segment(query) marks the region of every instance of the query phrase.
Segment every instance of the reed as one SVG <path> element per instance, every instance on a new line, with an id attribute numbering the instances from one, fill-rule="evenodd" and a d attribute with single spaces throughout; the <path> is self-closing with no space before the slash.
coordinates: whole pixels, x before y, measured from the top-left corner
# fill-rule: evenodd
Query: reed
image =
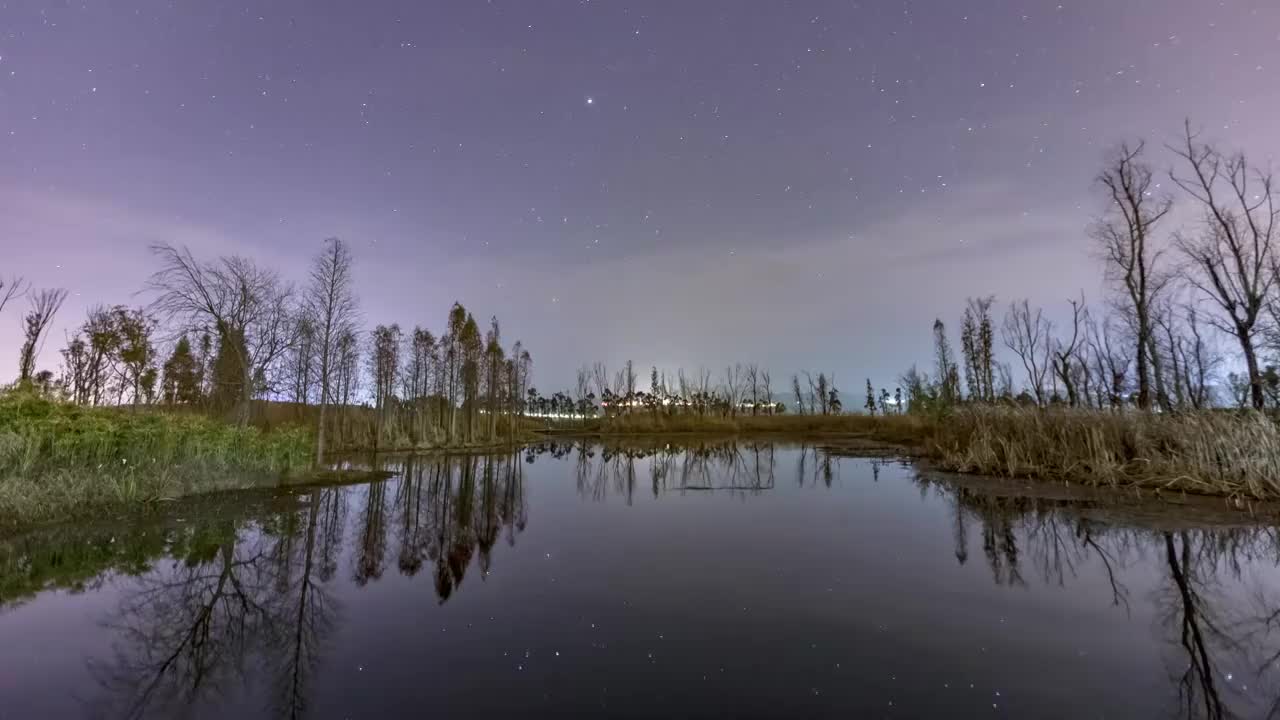
<path id="1" fill-rule="evenodd" d="M 1255 499 L 1280 499 L 1280 425 L 1264 414 L 1251 411 L 1215 411 L 1167 414 L 1060 409 L 1047 410 L 1003 407 L 972 407 L 955 411 L 942 422 L 938 422 L 930 436 L 928 451 L 943 468 L 964 472 L 1063 481 L 1095 486 L 1148 488 Z"/>

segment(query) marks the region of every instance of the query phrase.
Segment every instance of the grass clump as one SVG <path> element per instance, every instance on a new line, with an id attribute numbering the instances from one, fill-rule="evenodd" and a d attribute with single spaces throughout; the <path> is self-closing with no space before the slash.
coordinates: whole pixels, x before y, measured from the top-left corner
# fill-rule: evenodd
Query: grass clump
<path id="1" fill-rule="evenodd" d="M 249 484 L 252 479 L 306 465 L 310 457 L 311 436 L 301 429 L 280 429 L 268 433 L 254 428 L 233 426 L 201 415 L 159 412 L 152 409 L 90 408 L 54 401 L 29 392 L 16 391 L 0 394 L 0 524 L 43 521 L 87 513 L 107 505 L 151 502 L 214 489 Z"/>

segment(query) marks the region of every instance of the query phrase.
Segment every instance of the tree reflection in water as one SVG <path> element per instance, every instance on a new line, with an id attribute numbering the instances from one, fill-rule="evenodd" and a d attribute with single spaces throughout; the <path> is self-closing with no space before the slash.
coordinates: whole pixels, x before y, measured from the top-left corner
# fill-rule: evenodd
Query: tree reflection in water
<path id="1" fill-rule="evenodd" d="M 88 709 L 105 717 L 173 717 L 229 699 L 253 699 L 278 717 L 302 717 L 314 692 L 313 679 L 344 613 L 335 598 L 338 583 L 358 588 L 380 581 L 390 565 L 404 577 L 427 576 L 440 604 L 454 598 L 474 564 L 482 578 L 491 573 L 500 541 L 512 546 L 529 521 L 524 469 L 541 457 L 559 460 L 572 473 L 581 499 L 630 505 L 650 496 L 719 493 L 748 498 L 796 487 L 821 493 L 841 482 L 841 458 L 817 448 L 798 447 L 783 464 L 773 444 L 745 442 L 605 446 L 576 442 L 543 443 L 505 456 L 410 457 L 382 463 L 395 479 L 342 487 L 320 487 L 155 527 L 134 526 L 99 537 L 90 529 L 0 545 L 0 587 L 8 604 L 26 602 L 52 586 L 91 591 L 113 581 L 122 592 L 118 607 L 105 621 L 114 638 L 111 654 L 88 661 L 102 691 Z M 1153 617 L 1170 677 L 1170 713 L 1187 718 L 1279 717 L 1280 599 L 1268 572 L 1280 562 L 1280 531 L 1232 513 L 1209 518 L 1185 517 L 1167 509 L 1139 512 L 1099 497 L 1058 496 L 1053 489 L 910 472 L 923 498 L 942 501 L 951 513 L 952 553 L 961 566 L 971 561 L 970 548 L 979 546 L 994 584 L 1014 589 L 1036 584 L 1067 589 L 1073 582 L 1100 579 L 1109 590 L 1109 605 L 1127 616 Z M 883 469 L 902 462 L 863 459 L 870 469 L 851 482 L 881 482 Z"/>
<path id="2" fill-rule="evenodd" d="M 916 478 L 923 492 L 935 492 L 947 498 L 954 510 L 955 556 L 962 565 L 967 559 L 968 525 L 978 524 L 987 561 L 997 585 L 1024 585 L 1019 544 L 1043 583 L 1062 586 L 1076 577 L 1088 560 L 1095 559 L 1111 590 L 1112 604 L 1130 613 L 1130 592 L 1123 578 L 1126 570 L 1154 562 L 1161 568 L 1161 580 L 1149 599 L 1156 606 L 1159 629 L 1168 647 L 1166 658 L 1176 693 L 1176 713 L 1179 717 L 1217 720 L 1229 718 L 1280 717 L 1280 682 L 1276 676 L 1280 659 L 1280 597 L 1259 568 L 1273 569 L 1280 561 L 1280 527 L 1240 524 L 1244 517 L 1227 515 L 1233 526 L 1188 528 L 1189 521 L 1177 516 L 1126 518 L 1123 506 L 1110 507 L 1102 500 L 1028 498 L 978 490 L 929 474 Z M 1097 516 L 1114 516 L 1114 522 L 1096 520 Z"/>

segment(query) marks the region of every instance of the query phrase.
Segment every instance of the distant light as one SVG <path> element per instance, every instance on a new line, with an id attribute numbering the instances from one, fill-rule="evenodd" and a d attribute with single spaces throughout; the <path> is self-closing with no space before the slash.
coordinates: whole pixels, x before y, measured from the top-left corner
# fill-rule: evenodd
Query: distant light
<path id="1" fill-rule="evenodd" d="M 593 105 L 594 103 L 594 98 L 589 96 L 588 96 L 585 101 L 587 105 Z"/>

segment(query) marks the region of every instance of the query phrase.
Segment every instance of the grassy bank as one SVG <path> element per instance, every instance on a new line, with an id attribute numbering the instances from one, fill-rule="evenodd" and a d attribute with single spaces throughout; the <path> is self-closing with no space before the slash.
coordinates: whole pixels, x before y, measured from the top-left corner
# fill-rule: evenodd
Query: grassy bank
<path id="1" fill-rule="evenodd" d="M 1250 411 L 1219 411 L 1171 414 L 1116 413 L 1063 409 L 1055 410 L 976 408 L 954 413 L 933 430 L 929 450 L 942 466 L 959 471 L 1011 477 L 1029 477 L 1099 486 L 1148 488 L 1254 499 L 1280 499 L 1280 426 L 1266 415 Z"/>
<path id="2" fill-rule="evenodd" d="M 11 392 L 0 395 L 0 526 L 91 515 L 112 506 L 161 501 L 195 493 L 254 484 L 307 464 L 313 443 L 309 432 L 296 429 L 280 429 L 270 432 L 234 426 L 199 415 L 130 410 L 126 408 L 88 408 L 51 401 L 30 393 Z"/>
<path id="3" fill-rule="evenodd" d="M 693 415 L 670 416 L 642 414 L 559 425 L 560 432 L 613 436 L 701 434 L 718 435 L 756 435 L 803 441 L 820 441 L 837 447 L 847 441 L 866 442 L 893 444 L 928 458 L 936 467 L 960 472 L 1073 483 L 1099 487 L 1151 489 L 1260 500 L 1280 499 L 1280 425 L 1262 413 L 1227 411 L 1166 414 L 972 405 L 933 415 L 909 416 L 822 415 L 713 417 Z"/>

